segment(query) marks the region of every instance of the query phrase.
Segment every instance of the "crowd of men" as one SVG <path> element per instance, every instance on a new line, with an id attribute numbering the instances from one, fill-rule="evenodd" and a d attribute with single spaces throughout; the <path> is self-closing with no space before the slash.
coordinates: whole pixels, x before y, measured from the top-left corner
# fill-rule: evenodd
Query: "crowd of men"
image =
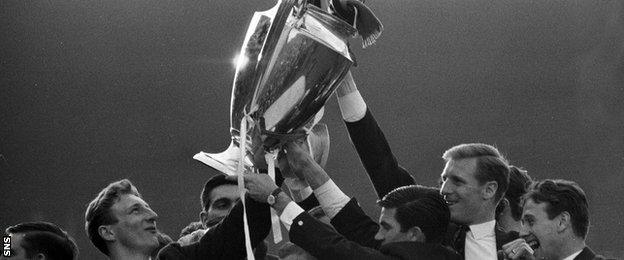
<path id="1" fill-rule="evenodd" d="M 542 259 L 563 260 L 606 259 L 591 250 L 585 243 L 590 222 L 586 194 L 576 182 L 558 179 L 533 180 L 526 171 L 510 164 L 494 146 L 478 143 L 460 144 L 449 149 L 442 155 L 445 165 L 440 177 L 440 187 L 425 187 L 414 182 L 413 174 L 428 175 L 420 172 L 410 173 L 398 164 L 381 130 L 356 87 L 350 72 L 337 91 L 339 105 L 350 137 L 377 194 L 380 216 L 377 222 L 366 215 L 355 198 L 347 196 L 330 177 L 318 155 L 327 149 L 310 149 L 310 141 L 298 140 L 286 143 L 278 159 L 276 182 L 266 173 L 267 169 L 244 175 L 245 203 L 240 200 L 236 176 L 217 175 L 206 182 L 201 194 L 201 211 L 197 222 L 188 224 L 176 242 L 158 230 L 156 224 L 158 217 L 133 184 L 126 179 L 111 183 L 102 189 L 89 204 L 85 213 L 85 230 L 94 247 L 111 259 L 243 259 L 247 258 L 243 216 L 246 209 L 251 245 L 255 259 L 465 259 L 469 260 L 492 259 Z M 11 256 L 5 259 L 78 259 L 78 249 L 72 237 L 55 224 L 45 222 L 27 222 L 8 227 L 5 232 L 11 237 Z M 273 208 L 288 233 L 289 242 L 280 249 L 278 255 L 267 254 L 266 240 L 271 228 L 270 208 Z"/>

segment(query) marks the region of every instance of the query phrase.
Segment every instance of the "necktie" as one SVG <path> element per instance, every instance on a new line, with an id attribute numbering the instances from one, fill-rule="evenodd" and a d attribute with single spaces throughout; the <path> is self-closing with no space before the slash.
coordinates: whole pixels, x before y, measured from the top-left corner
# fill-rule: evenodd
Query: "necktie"
<path id="1" fill-rule="evenodd" d="M 453 248 L 463 257 L 464 257 L 465 248 L 465 244 L 466 232 L 470 230 L 469 226 L 465 225 L 460 225 L 454 236 L 453 244 Z"/>

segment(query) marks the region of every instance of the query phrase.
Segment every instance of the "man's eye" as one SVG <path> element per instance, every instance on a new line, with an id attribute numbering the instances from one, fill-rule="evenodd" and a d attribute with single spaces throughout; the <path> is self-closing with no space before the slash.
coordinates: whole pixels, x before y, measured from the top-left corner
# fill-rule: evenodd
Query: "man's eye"
<path id="1" fill-rule="evenodd" d="M 219 203 L 216 203 L 214 206 L 215 208 L 220 209 L 224 209 L 228 207 L 229 205 L 229 203 L 223 202 Z"/>

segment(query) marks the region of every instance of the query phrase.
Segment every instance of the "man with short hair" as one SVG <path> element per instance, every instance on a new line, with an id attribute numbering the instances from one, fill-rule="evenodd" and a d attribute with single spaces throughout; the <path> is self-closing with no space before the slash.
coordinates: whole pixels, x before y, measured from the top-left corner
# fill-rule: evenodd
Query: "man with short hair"
<path id="1" fill-rule="evenodd" d="M 205 183 L 200 196 L 201 208 L 200 214 L 199 214 L 201 226 L 197 228 L 188 234 L 181 235 L 178 241 L 179 245 L 188 245 L 200 240 L 205 233 L 207 229 L 217 224 L 228 215 L 230 211 L 236 204 L 240 200 L 240 196 L 238 192 L 238 187 L 236 181 L 227 180 L 223 174 L 219 174 L 212 177 Z"/>
<path id="2" fill-rule="evenodd" d="M 96 198 L 89 203 L 85 215 L 85 229 L 90 240 L 99 250 L 111 259 L 150 259 L 151 255 L 159 246 L 158 233 L 156 222 L 158 216 L 142 198 L 135 186 L 127 178 L 119 181 L 111 183 L 101 191 Z"/>
<path id="3" fill-rule="evenodd" d="M 522 217 L 522 198 L 526 193 L 533 181 L 527 171 L 512 165 L 509 167 L 510 179 L 509 186 L 503 198 L 498 205 L 496 211 L 496 224 L 499 229 L 505 232 L 513 232 L 520 233 L 523 229 L 521 221 Z"/>
<path id="4" fill-rule="evenodd" d="M 447 201 L 451 214 L 451 222 L 457 224 L 449 227 L 449 231 L 444 243 L 451 246 L 467 259 L 496 259 L 497 251 L 504 244 L 516 238 L 515 233 L 505 233 L 495 228 L 495 208 L 507 188 L 509 180 L 506 160 L 495 147 L 488 145 L 475 143 L 458 145 L 446 151 L 443 157 L 446 164 L 441 176 L 442 184 L 440 191 Z M 414 184 L 414 180 L 408 172 L 399 165 L 381 129 L 378 125 L 359 92 L 349 72 L 342 84 L 337 90 L 338 102 L 350 137 L 380 199 L 394 188 Z"/>
<path id="5" fill-rule="evenodd" d="M 502 247 L 502 241 L 497 241 L 495 215 L 496 207 L 507 189 L 509 179 L 507 162 L 493 145 L 477 144 L 462 144 L 451 148 L 444 153 L 443 159 L 447 162 L 441 176 L 442 184 L 440 191 L 449 206 L 452 221 L 459 226 L 450 245 L 467 259 L 497 259 L 497 249 Z"/>
<path id="6" fill-rule="evenodd" d="M 0 259 L 8 259 L 12 260 L 29 259 L 62 260 L 67 260 L 76 259 L 78 254 L 78 249 L 73 239 L 68 234 L 53 223 L 45 222 L 26 222 L 8 227 L 5 231 L 7 235 L 11 237 L 11 253 L 10 257 L 0 256 Z"/>
<path id="7" fill-rule="evenodd" d="M 588 205 L 585 193 L 576 182 L 565 180 L 555 180 L 547 179 L 534 184 L 525 196 L 522 220 L 526 229 L 526 233 L 534 235 L 539 242 L 539 248 L 533 250 L 522 237 L 503 246 L 503 251 L 508 259 L 516 259 L 576 260 L 596 260 L 605 259 L 604 256 L 596 255 L 585 243 L 589 225 L 589 216 Z"/>
<path id="8" fill-rule="evenodd" d="M 236 181 L 226 179 L 226 175 L 219 174 L 212 177 L 205 183 L 200 196 L 201 206 L 200 219 L 201 226 L 188 234 L 182 235 L 177 242 L 180 246 L 189 246 L 201 240 L 201 239 L 209 229 L 215 226 L 227 216 L 234 207 L 240 200 L 237 183 Z M 273 259 L 273 255 L 267 255 L 267 243 L 263 241 L 254 247 L 254 256 L 258 259 Z"/>
<path id="9" fill-rule="evenodd" d="M 129 180 L 125 179 L 110 184 L 100 192 L 98 196 L 89 204 L 85 216 L 85 229 L 93 244 L 111 259 L 149 259 L 153 252 L 159 245 L 159 236 L 156 227 L 156 221 L 157 215 L 141 197 L 136 188 Z M 186 246 L 181 246 L 175 242 L 164 247 L 158 254 L 157 259 L 202 259 L 206 258 L 223 259 L 239 259 L 245 256 L 245 242 L 242 217 L 243 213 L 242 203 L 238 202 L 229 215 L 220 223 L 206 233 L 198 243 Z M 265 205 L 247 199 L 251 243 L 254 247 L 267 236 L 270 229 L 269 208 Z"/>
<path id="10" fill-rule="evenodd" d="M 218 223 L 222 219 L 229 214 L 230 211 L 240 199 L 237 183 L 235 181 L 227 180 L 225 175 L 219 174 L 214 176 L 207 181 L 204 186 L 200 197 L 202 209 L 200 213 L 200 219 L 204 228 L 208 228 Z"/>

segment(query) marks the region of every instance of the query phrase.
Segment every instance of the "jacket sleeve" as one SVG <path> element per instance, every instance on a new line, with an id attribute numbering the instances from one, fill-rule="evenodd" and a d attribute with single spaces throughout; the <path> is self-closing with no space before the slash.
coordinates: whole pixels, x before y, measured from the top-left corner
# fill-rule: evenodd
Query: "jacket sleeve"
<path id="1" fill-rule="evenodd" d="M 402 186 L 415 184 L 414 180 L 409 173 L 402 167 L 398 163 L 392 152 L 388 143 L 381 129 L 374 118 L 370 110 L 367 110 L 365 115 L 361 120 L 354 122 L 345 122 L 351 140 L 376 191 L 379 199 L 394 189 Z"/>
<path id="2" fill-rule="evenodd" d="M 218 259 L 242 259 L 246 256 L 243 215 L 243 206 L 241 201 L 239 201 L 224 220 L 218 225 L 206 233 L 200 241 L 200 249 L 202 252 L 201 256 L 213 255 L 218 252 Z M 271 228 L 270 217 L 270 212 L 268 204 L 257 202 L 247 196 L 245 202 L 247 207 L 248 225 L 249 223 L 251 245 L 254 248 L 266 238 Z"/>
<path id="3" fill-rule="evenodd" d="M 387 259 L 397 259 L 384 254 L 377 250 L 357 244 L 359 243 L 351 241 L 332 230 L 330 226 L 323 223 L 313 217 L 306 212 L 304 212 L 295 218 L 289 232 L 290 241 L 302 248 L 319 259 L 353 260 L 372 259 L 386 260 Z"/>
<path id="4" fill-rule="evenodd" d="M 345 205 L 331 221 L 331 223 L 338 233 L 339 233 L 347 239 L 363 246 L 378 249 L 380 246 L 380 242 L 374 238 L 379 228 L 378 224 L 365 214 L 357 202 L 357 201 L 354 197 Z"/>
<path id="5" fill-rule="evenodd" d="M 246 255 L 244 230 L 243 221 L 243 206 L 240 200 L 226 217 L 218 224 L 214 227 L 209 229 L 198 242 L 187 246 L 181 246 L 176 243 L 172 243 L 161 250 L 157 259 L 244 259 Z M 268 204 L 256 202 L 248 197 L 246 197 L 247 214 L 250 231 L 250 236 L 252 247 L 255 248 L 269 233 L 271 224 Z"/>

